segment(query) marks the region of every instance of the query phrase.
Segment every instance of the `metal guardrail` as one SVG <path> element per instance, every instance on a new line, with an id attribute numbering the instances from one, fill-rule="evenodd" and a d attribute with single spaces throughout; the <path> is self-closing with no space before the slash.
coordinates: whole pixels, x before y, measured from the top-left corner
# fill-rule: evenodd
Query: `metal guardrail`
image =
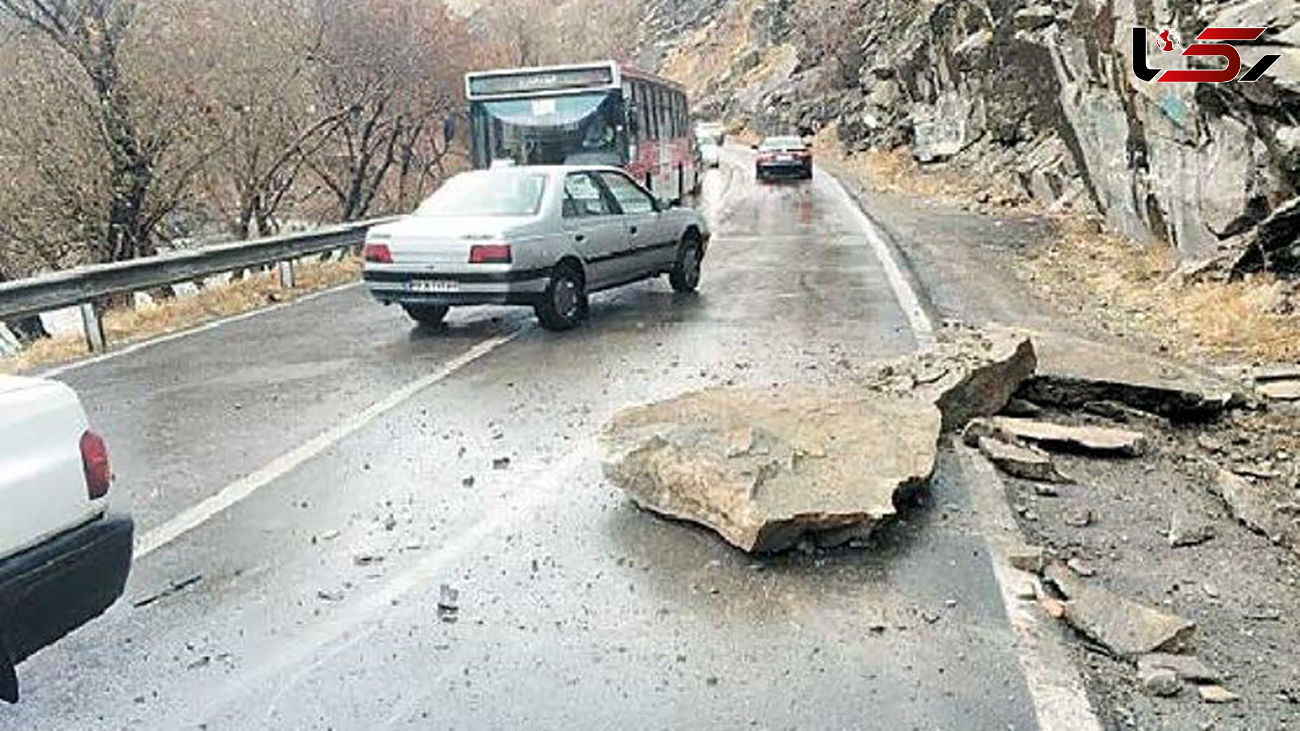
<path id="1" fill-rule="evenodd" d="M 120 262 L 79 267 L 21 280 L 0 283 L 0 321 L 75 306 L 80 307 L 88 345 L 92 351 L 103 351 L 106 345 L 97 301 L 108 296 L 201 279 L 213 275 L 254 267 L 280 264 L 281 285 L 292 289 L 294 276 L 293 259 L 361 245 L 369 228 L 396 219 L 389 217 L 334 226 L 307 232 L 216 245 Z"/>

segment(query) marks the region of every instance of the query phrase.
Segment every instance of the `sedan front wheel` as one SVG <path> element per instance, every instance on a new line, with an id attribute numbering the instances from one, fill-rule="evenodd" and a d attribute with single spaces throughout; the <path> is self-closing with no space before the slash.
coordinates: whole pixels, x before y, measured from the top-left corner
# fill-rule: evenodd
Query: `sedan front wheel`
<path id="1" fill-rule="evenodd" d="M 670 284 L 675 291 L 684 293 L 695 291 L 698 287 L 701 275 L 702 250 L 698 238 L 689 233 L 680 248 L 677 261 L 669 276 Z"/>

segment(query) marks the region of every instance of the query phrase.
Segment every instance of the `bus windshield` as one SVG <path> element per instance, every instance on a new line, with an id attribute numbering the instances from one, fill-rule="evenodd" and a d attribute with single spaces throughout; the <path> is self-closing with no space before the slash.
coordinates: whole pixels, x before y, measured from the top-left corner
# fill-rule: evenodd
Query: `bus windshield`
<path id="1" fill-rule="evenodd" d="M 476 147 L 486 155 L 476 152 L 476 164 L 486 166 L 497 160 L 510 160 L 522 165 L 565 164 L 622 164 L 626 145 L 622 137 L 622 107 L 620 94 L 615 90 L 589 93 L 473 102 L 471 108 Z"/>

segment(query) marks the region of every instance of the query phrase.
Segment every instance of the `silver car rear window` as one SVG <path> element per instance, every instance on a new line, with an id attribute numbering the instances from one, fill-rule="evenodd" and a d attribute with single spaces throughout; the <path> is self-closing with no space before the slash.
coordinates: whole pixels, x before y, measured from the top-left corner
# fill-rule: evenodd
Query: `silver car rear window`
<path id="1" fill-rule="evenodd" d="M 416 212 L 417 216 L 437 217 L 464 216 L 533 216 L 539 211 L 546 184 L 546 174 L 517 171 L 482 171 L 462 174 L 452 178 L 420 205 Z"/>

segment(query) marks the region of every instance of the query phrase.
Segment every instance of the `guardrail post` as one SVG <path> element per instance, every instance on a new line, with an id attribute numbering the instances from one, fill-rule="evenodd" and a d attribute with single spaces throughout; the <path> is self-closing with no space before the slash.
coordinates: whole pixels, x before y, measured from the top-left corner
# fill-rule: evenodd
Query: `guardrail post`
<path id="1" fill-rule="evenodd" d="M 291 289 L 295 287 L 295 264 L 294 260 L 286 260 L 278 262 L 278 269 L 280 284 L 282 288 Z"/>
<path id="2" fill-rule="evenodd" d="M 102 352 L 106 350 L 106 340 L 98 308 L 94 302 L 83 302 L 79 306 L 83 327 L 88 349 L 92 352 Z"/>

